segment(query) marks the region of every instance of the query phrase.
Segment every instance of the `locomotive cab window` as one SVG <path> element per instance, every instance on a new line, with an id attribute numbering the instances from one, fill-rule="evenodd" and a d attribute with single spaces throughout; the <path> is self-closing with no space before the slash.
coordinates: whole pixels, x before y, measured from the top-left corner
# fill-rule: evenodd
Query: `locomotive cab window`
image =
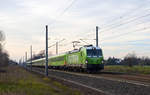
<path id="1" fill-rule="evenodd" d="M 90 57 L 101 57 L 102 55 L 102 50 L 100 49 L 87 49 L 87 56 Z"/>

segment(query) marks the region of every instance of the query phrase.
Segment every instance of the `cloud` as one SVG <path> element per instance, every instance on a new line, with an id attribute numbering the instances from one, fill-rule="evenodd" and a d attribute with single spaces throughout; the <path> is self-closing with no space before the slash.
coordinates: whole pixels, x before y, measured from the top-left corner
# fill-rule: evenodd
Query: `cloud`
<path id="1" fill-rule="evenodd" d="M 61 43 L 63 45 L 69 43 L 74 40 L 79 40 L 80 38 L 87 39 L 95 39 L 95 26 L 97 25 L 100 27 L 99 40 L 104 52 L 105 57 L 111 56 L 115 56 L 119 57 L 123 55 L 123 56 L 128 52 L 136 51 L 144 55 L 141 51 L 139 47 L 140 46 L 144 47 L 146 53 L 149 42 L 149 35 L 148 29 L 143 31 L 135 32 L 133 33 L 134 30 L 149 26 L 149 17 L 140 19 L 127 25 L 123 26 L 119 28 L 115 28 L 110 31 L 100 32 L 106 29 L 102 26 L 115 23 L 120 24 L 125 22 L 133 17 L 137 14 L 144 14 L 148 11 L 142 11 L 149 8 L 148 5 L 147 0 L 142 1 L 140 0 L 123 0 L 125 1 L 117 0 L 99 0 L 101 1 L 95 0 L 77 0 L 62 16 L 64 9 L 71 4 L 72 0 L 5 0 L 0 5 L 0 29 L 6 33 L 7 37 L 7 43 L 5 47 L 9 51 L 11 58 L 19 58 L 24 55 L 24 52 L 29 50 L 30 45 L 33 45 L 34 50 L 36 53 L 42 49 L 45 49 L 45 25 L 48 24 L 49 26 L 49 39 L 50 37 L 49 44 L 55 43 L 55 42 L 64 38 L 67 39 Z M 68 44 L 67 46 L 59 46 L 60 52 L 72 49 L 72 44 Z M 137 12 L 131 13 L 137 8 L 145 3 L 145 6 L 142 6 Z M 87 40 L 87 42 L 95 44 L 95 40 Z M 123 33 L 128 33 L 126 32 L 131 32 L 123 36 L 117 37 Z M 126 15 L 120 19 L 119 17 L 126 13 L 131 15 Z M 55 53 L 55 47 L 49 50 Z M 139 25 L 134 25 L 138 23 L 144 23 Z M 123 20 L 125 16 L 128 19 Z M 130 41 L 137 41 L 135 42 L 128 42 Z M 145 55 L 148 55 L 147 52 Z M 50 24 L 54 22 L 54 24 Z M 112 37 L 116 36 L 115 38 Z M 113 38 L 108 38 L 111 37 Z"/>

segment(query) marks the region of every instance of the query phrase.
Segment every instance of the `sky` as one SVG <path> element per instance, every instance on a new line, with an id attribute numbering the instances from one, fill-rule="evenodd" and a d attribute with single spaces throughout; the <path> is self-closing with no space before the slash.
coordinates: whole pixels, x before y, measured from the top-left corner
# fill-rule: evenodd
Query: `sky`
<path id="1" fill-rule="evenodd" d="M 17 60 L 21 58 L 25 55 L 25 52 L 28 52 L 28 58 L 30 55 L 30 47 L 32 44 L 33 50 L 33 54 L 36 54 L 45 49 L 45 25 L 48 25 L 49 29 L 49 46 L 50 46 L 63 39 L 66 40 L 59 42 L 59 54 L 73 49 L 71 42 L 74 41 L 78 41 L 82 42 L 78 46 L 87 44 L 80 40 L 81 38 L 88 43 L 95 45 L 95 27 L 99 25 L 99 45 L 103 50 L 104 59 L 106 58 L 114 56 L 119 58 L 123 58 L 125 56 L 129 53 L 134 53 L 138 56 L 146 56 L 150 57 L 150 6 L 150 0 L 0 0 L 0 30 L 4 32 L 6 36 L 5 47 L 9 54 L 11 59 Z M 54 47 L 49 48 L 49 52 L 55 54 L 55 45 Z"/>

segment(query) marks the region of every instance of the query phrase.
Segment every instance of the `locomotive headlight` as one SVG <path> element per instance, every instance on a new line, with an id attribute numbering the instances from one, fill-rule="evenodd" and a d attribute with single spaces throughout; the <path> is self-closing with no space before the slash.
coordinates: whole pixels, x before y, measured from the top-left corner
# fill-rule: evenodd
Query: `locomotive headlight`
<path id="1" fill-rule="evenodd" d="M 87 59 L 85 62 L 86 63 L 88 63 Z"/>

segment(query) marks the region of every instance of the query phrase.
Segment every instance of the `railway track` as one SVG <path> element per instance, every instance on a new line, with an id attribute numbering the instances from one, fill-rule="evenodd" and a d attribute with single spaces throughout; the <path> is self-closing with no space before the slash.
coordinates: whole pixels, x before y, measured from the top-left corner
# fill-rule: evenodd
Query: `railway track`
<path id="1" fill-rule="evenodd" d="M 49 75 L 50 77 L 54 77 L 58 79 L 64 80 L 64 81 L 72 83 L 86 88 L 90 89 L 99 93 L 101 93 L 101 95 L 149 95 L 150 91 L 150 79 L 147 79 L 149 78 L 144 76 L 142 79 L 140 76 L 135 76 L 134 74 L 133 78 L 131 75 L 121 74 L 109 74 L 105 72 L 100 73 L 96 74 L 87 74 L 83 73 L 71 72 L 57 70 L 49 69 Z M 33 70 L 39 73 L 44 73 L 44 69 L 42 68 L 35 68 L 34 66 Z M 141 79 L 143 81 L 138 81 Z M 94 93 L 93 95 L 95 95 Z"/>
<path id="2" fill-rule="evenodd" d="M 99 89 L 98 89 L 91 87 L 88 86 L 75 81 L 69 80 L 61 77 L 61 78 L 53 74 L 49 74 L 48 77 L 53 78 L 51 79 L 56 80 L 64 84 L 64 85 L 68 85 L 66 86 L 70 87 L 74 89 L 78 89 L 76 90 L 82 91 L 80 92 L 84 95 L 112 95 L 114 94 L 110 94 Z M 36 68 L 32 69 L 32 72 L 39 73 L 37 74 L 45 75 L 44 69 L 38 68 L 34 69 Z M 29 70 L 30 72 L 30 69 L 26 69 Z M 49 73 L 51 72 L 50 70 Z"/>
<path id="3" fill-rule="evenodd" d="M 148 85 L 150 85 L 150 75 L 135 74 L 133 74 L 121 73 L 113 72 L 100 72 L 99 74 L 95 74 L 93 75 L 99 76 L 108 77 L 118 79 L 132 81 L 143 84 Z"/>

